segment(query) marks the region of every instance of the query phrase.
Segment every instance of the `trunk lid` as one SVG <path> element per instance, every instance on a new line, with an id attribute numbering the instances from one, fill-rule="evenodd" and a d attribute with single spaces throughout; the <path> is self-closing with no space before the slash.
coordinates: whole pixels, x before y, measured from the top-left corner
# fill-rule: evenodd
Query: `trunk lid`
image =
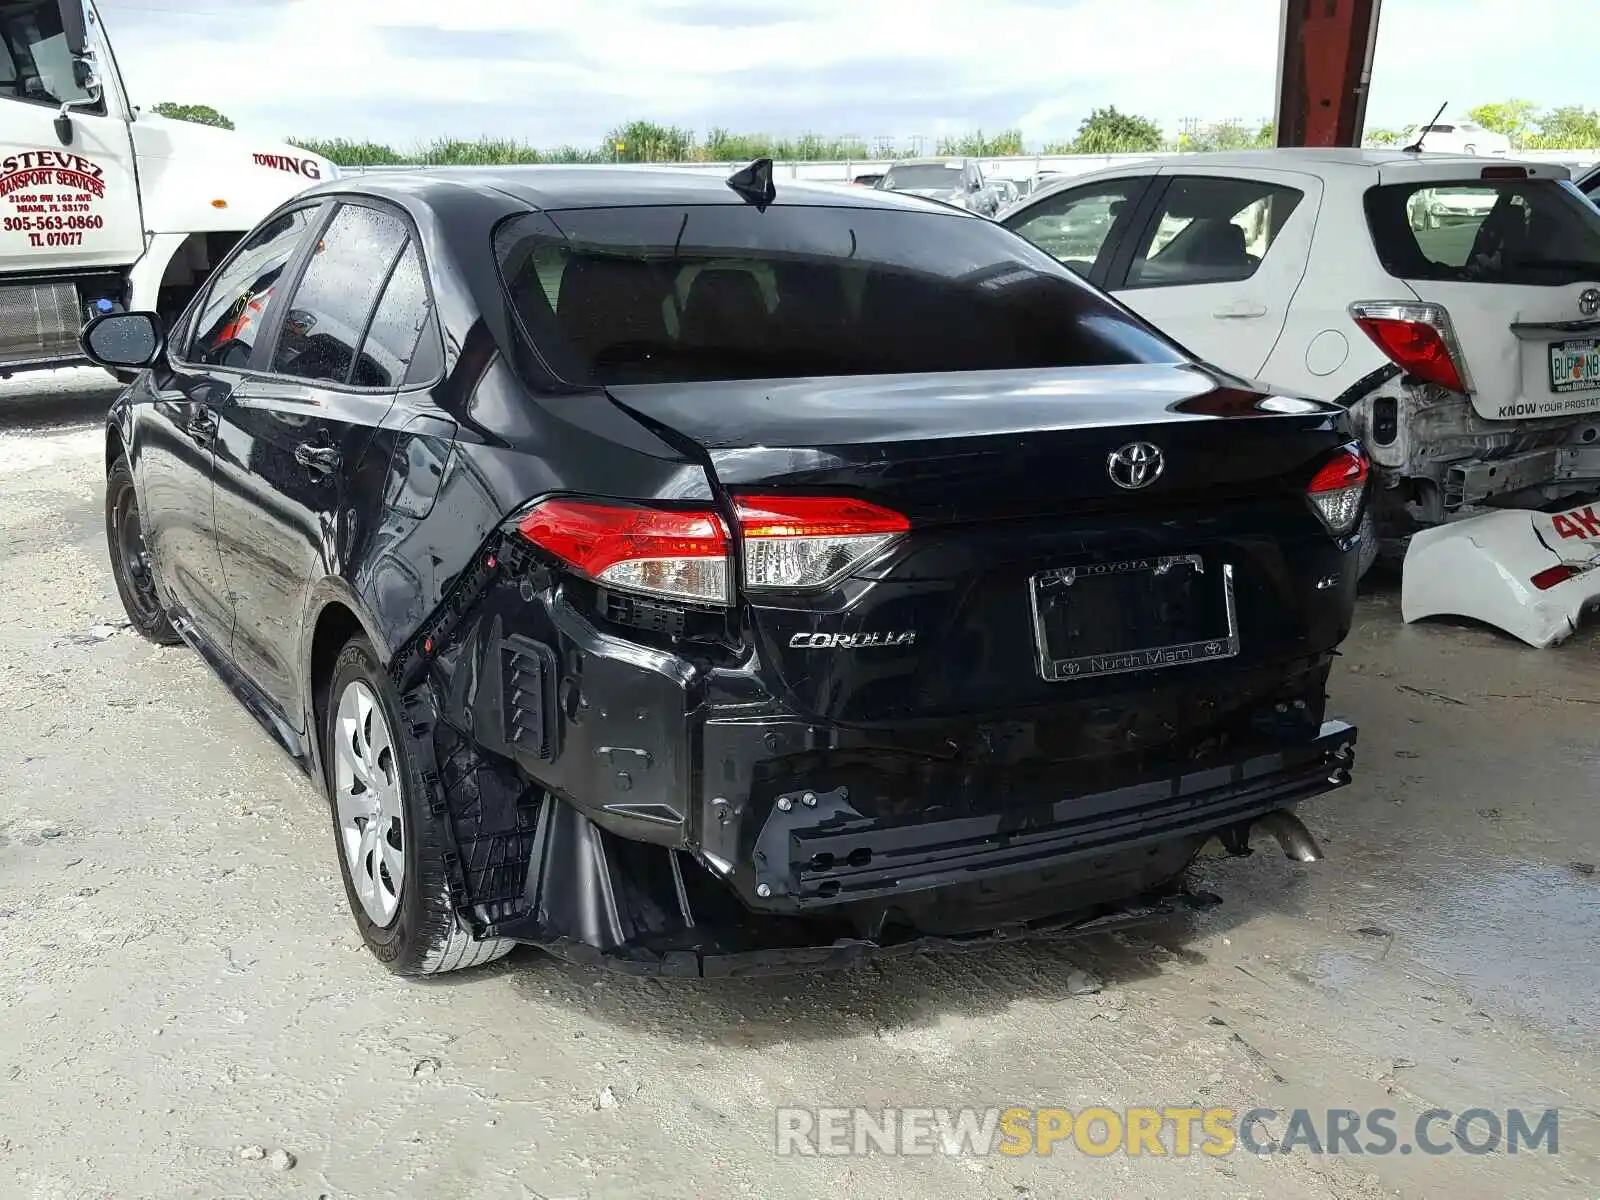
<path id="1" fill-rule="evenodd" d="M 1284 494 L 1285 480 L 1344 439 L 1330 431 L 1340 409 L 1310 401 L 1267 397 L 1187 364 L 909 375 L 613 386 L 607 391 L 622 407 L 706 457 L 719 483 L 730 492 L 772 490 L 850 492 L 897 509 L 920 525 L 1117 510 L 1136 511 L 1214 498 L 1234 500 Z M 1162 472 L 1154 484 L 1137 490 L 1117 486 L 1108 473 L 1108 455 L 1140 440 L 1164 447 Z"/>
<path id="2" fill-rule="evenodd" d="M 1267 397 L 1190 364 L 610 387 L 614 401 L 669 439 L 702 456 L 726 495 L 846 495 L 890 508 L 910 519 L 912 532 L 820 593 L 743 593 L 760 673 L 776 694 L 813 720 L 893 726 L 1006 713 L 1047 705 L 1118 732 L 1155 719 L 1143 735 L 1161 742 L 1225 719 L 1293 674 L 1271 667 L 1324 654 L 1346 633 L 1353 590 L 1326 584 L 1346 558 L 1307 504 L 1305 485 L 1322 461 L 1350 438 L 1341 410 L 1317 402 Z M 1111 478 L 1111 455 L 1138 441 L 1160 449 L 1164 468 L 1147 487 L 1121 487 Z"/>

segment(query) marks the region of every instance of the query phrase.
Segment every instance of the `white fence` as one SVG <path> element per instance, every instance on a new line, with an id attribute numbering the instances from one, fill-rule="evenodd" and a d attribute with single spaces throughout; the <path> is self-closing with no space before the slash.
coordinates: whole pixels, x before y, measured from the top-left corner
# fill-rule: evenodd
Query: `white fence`
<path id="1" fill-rule="evenodd" d="M 1107 155 L 1040 155 L 984 158 L 980 160 L 986 175 L 1020 182 L 1047 173 L 1066 175 L 1078 174 L 1116 164 L 1141 161 L 1208 157 L 1203 153 L 1156 152 L 1143 154 Z M 789 161 L 774 163 L 777 176 L 823 182 L 847 182 L 861 175 L 882 172 L 892 165 L 893 160 L 867 160 L 854 161 Z M 1526 151 L 1515 152 L 1512 157 L 1528 161 L 1565 164 L 1576 174 L 1600 162 L 1600 148 L 1584 150 Z M 720 175 L 726 175 L 742 164 L 728 163 L 661 163 L 636 165 Z M 417 169 L 413 167 L 375 166 L 341 168 L 348 173 Z"/>

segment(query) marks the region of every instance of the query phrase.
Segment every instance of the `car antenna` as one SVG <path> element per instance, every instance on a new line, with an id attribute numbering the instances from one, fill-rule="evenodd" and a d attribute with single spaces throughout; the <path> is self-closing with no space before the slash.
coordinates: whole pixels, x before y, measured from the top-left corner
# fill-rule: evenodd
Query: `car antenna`
<path id="1" fill-rule="evenodd" d="M 754 203 L 761 212 L 776 199 L 776 191 L 773 175 L 773 159 L 764 157 L 755 160 L 729 177 L 727 185 L 744 199 Z"/>
<path id="2" fill-rule="evenodd" d="M 1423 143 L 1428 131 L 1438 122 L 1448 104 L 1448 100 L 1439 107 L 1434 118 L 1421 127 L 1415 142 L 1403 148 L 1402 152 L 1413 153 L 1421 153 L 1423 149 Z"/>

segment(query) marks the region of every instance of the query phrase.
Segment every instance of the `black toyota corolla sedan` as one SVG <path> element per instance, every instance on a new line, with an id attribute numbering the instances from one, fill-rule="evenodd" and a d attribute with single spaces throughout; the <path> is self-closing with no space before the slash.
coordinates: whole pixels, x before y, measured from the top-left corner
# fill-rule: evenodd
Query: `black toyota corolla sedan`
<path id="1" fill-rule="evenodd" d="M 1348 782 L 1356 731 L 1324 715 L 1329 662 L 1350 627 L 1367 465 L 1337 407 L 1267 394 L 1206 367 L 1025 240 L 976 215 L 879 190 L 779 184 L 760 161 L 729 178 L 620 168 L 440 172 L 351 177 L 303 192 L 245 237 L 170 329 L 153 313 L 112 313 L 84 327 L 85 352 L 131 377 L 106 425 L 106 527 L 115 579 L 131 620 L 152 641 L 190 644 L 326 792 L 351 909 L 367 946 L 396 972 L 421 975 L 484 963 L 520 942 L 625 970 L 707 976 L 844 964 L 871 953 L 1104 928 L 1195 903 L 1185 869 L 1210 837 L 1243 854 L 1258 830 L 1299 860 L 1319 855 L 1294 806 Z"/>

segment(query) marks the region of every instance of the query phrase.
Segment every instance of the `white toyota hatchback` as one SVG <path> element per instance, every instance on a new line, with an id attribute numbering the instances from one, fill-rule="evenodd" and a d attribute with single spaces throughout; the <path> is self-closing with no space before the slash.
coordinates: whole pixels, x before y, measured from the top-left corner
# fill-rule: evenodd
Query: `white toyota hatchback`
<path id="1" fill-rule="evenodd" d="M 1535 507 L 1600 489 L 1600 210 L 1574 186 L 1566 166 L 1404 151 L 1287 149 L 1139 161 L 1056 180 L 997 217 L 1216 366 L 1283 392 L 1339 402 L 1353 411 L 1378 478 L 1366 529 L 1388 539 L 1491 506 Z M 1368 565 L 1379 540 L 1366 538 Z"/>

